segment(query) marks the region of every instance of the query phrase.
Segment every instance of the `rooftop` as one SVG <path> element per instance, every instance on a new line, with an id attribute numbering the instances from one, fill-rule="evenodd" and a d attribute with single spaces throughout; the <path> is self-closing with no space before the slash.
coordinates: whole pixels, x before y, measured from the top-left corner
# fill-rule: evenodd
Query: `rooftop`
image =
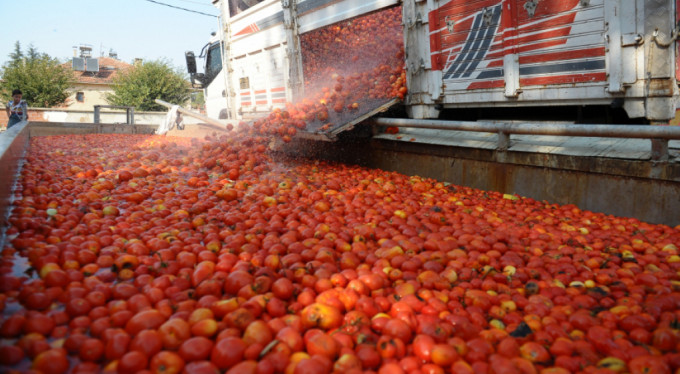
<path id="1" fill-rule="evenodd" d="M 114 77 L 120 72 L 132 67 L 132 65 L 122 61 L 108 57 L 99 57 L 99 71 L 95 73 L 91 72 L 72 71 L 78 83 L 93 83 L 106 84 L 111 83 Z M 70 61 L 61 65 L 70 70 L 72 67 L 72 62 Z"/>

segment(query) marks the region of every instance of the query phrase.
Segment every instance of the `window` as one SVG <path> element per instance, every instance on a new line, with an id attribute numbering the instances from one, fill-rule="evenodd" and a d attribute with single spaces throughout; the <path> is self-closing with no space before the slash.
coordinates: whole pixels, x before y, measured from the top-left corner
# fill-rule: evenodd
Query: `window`
<path id="1" fill-rule="evenodd" d="M 77 92 L 76 95 L 76 100 L 79 102 L 84 102 L 84 92 Z"/>
<path id="2" fill-rule="evenodd" d="M 219 42 L 211 46 L 210 47 L 207 53 L 206 60 L 206 70 L 205 74 L 207 79 L 208 84 L 213 80 L 222 69 L 222 65 L 221 46 Z"/>
<path id="3" fill-rule="evenodd" d="M 230 18 L 238 14 L 263 1 L 264 0 L 229 0 Z"/>
<path id="4" fill-rule="evenodd" d="M 244 78 L 239 78 L 240 88 L 241 90 L 245 90 L 250 88 L 249 83 L 249 78 L 247 77 L 242 77 Z"/>

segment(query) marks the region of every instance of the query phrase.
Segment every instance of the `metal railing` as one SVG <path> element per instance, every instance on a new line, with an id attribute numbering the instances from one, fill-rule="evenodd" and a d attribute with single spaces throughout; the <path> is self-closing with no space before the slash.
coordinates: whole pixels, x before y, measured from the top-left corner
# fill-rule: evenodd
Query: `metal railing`
<path id="1" fill-rule="evenodd" d="M 498 133 L 497 151 L 506 151 L 510 145 L 510 135 L 514 134 L 521 135 L 539 135 L 591 137 L 628 138 L 651 139 L 651 159 L 657 161 L 667 161 L 669 157 L 668 150 L 668 140 L 680 140 L 680 126 L 621 125 L 560 124 L 472 122 L 464 121 L 433 120 L 427 119 L 423 120 L 398 118 L 375 118 L 371 123 L 375 125 L 398 127 L 444 130 Z"/>
<path id="2" fill-rule="evenodd" d="M 116 109 L 126 109 L 126 124 L 134 124 L 134 107 L 130 106 L 126 106 L 104 105 L 94 105 L 94 123 L 100 123 L 101 117 L 101 108 Z"/>
<path id="3" fill-rule="evenodd" d="M 206 116 L 183 108 L 182 107 L 178 107 L 177 111 L 184 114 L 194 118 L 199 119 L 207 123 L 217 126 L 221 128 L 225 128 L 226 123 Z M 155 102 L 160 105 L 164 106 L 169 109 L 175 105 L 159 99 L 155 99 Z"/>

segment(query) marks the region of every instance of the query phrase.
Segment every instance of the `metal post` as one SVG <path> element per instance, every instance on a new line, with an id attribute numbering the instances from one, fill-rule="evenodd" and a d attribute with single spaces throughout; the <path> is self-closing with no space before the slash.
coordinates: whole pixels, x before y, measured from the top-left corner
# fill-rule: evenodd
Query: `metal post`
<path id="1" fill-rule="evenodd" d="M 131 107 L 130 110 L 130 124 L 133 125 L 135 124 L 134 115 L 134 107 Z"/>
<path id="2" fill-rule="evenodd" d="M 99 105 L 95 105 L 94 108 L 94 123 L 99 123 L 100 121 L 100 112 L 101 106 Z"/>
<path id="3" fill-rule="evenodd" d="M 287 53 L 289 65 L 289 75 L 288 79 L 291 97 L 291 102 L 295 102 L 304 96 L 304 86 L 300 40 L 298 29 L 297 8 L 297 4 L 296 0 L 281 0 L 283 11 L 284 21 L 284 28 L 286 36 L 287 46 Z"/>
<path id="4" fill-rule="evenodd" d="M 502 131 L 501 131 L 499 132 L 498 133 L 498 137 L 497 150 L 502 151 L 506 151 L 510 146 L 510 135 Z"/>
<path id="5" fill-rule="evenodd" d="M 220 3 L 220 8 L 221 14 L 219 18 L 220 30 L 220 39 L 222 51 L 222 64 L 224 73 L 225 89 L 225 94 L 227 102 L 227 106 L 228 118 L 233 119 L 237 118 L 236 91 L 233 76 L 234 76 L 231 58 L 231 14 L 230 5 L 228 0 L 222 0 Z"/>
<path id="6" fill-rule="evenodd" d="M 669 157 L 668 149 L 668 143 L 669 143 L 668 139 L 661 139 L 657 138 L 655 139 L 651 139 L 651 159 L 655 161 L 668 161 Z"/>

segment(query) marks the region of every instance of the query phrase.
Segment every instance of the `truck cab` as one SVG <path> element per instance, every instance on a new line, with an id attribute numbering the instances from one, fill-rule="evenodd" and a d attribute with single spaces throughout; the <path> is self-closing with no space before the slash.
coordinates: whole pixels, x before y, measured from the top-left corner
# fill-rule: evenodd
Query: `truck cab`
<path id="1" fill-rule="evenodd" d="M 222 67 L 223 58 L 222 55 L 222 43 L 217 34 L 213 33 L 211 40 L 202 49 L 198 57 L 191 51 L 184 52 L 188 71 L 191 81 L 193 87 L 203 89 L 206 102 L 207 115 L 212 118 L 227 119 L 226 100 L 226 85 L 225 76 Z M 197 58 L 202 60 L 203 64 L 203 73 L 199 73 L 197 69 Z"/>

